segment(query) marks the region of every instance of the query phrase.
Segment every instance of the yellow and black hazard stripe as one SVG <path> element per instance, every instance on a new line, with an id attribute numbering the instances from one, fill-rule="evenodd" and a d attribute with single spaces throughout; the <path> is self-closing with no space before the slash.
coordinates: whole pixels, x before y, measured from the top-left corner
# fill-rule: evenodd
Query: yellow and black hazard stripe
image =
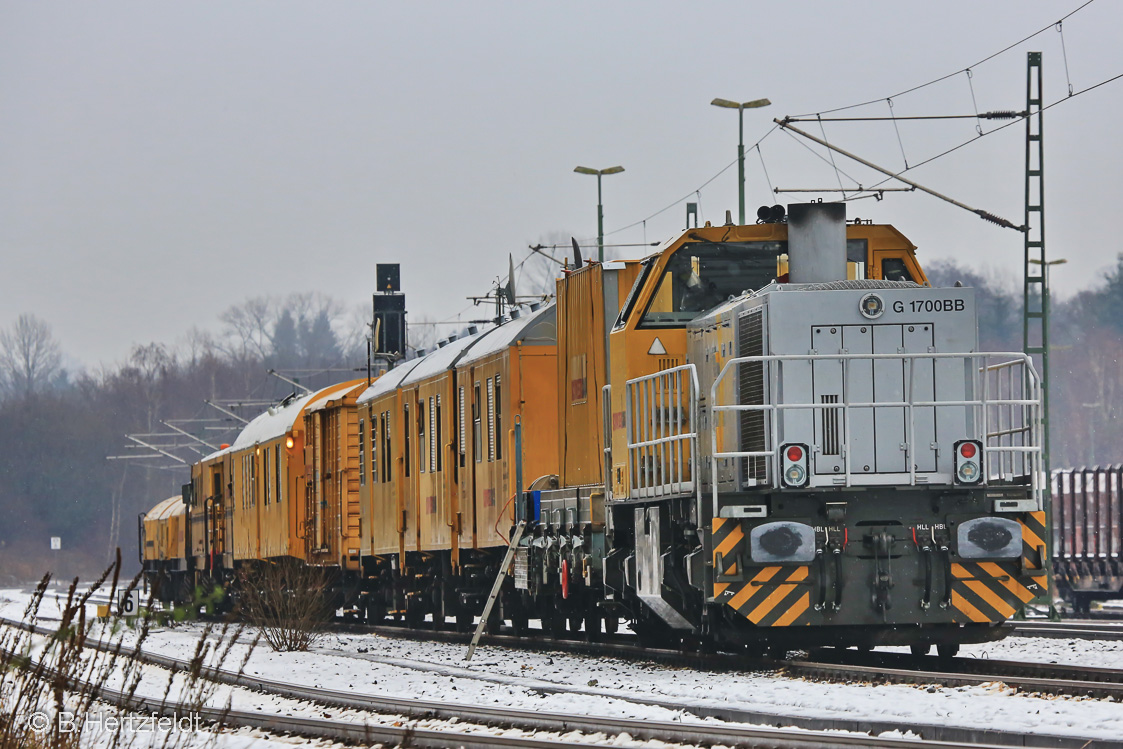
<path id="1" fill-rule="evenodd" d="M 758 626 L 788 626 L 808 624 L 807 613 L 811 607 L 810 565 L 781 565 L 741 569 L 747 554 L 745 547 L 746 538 L 741 520 L 714 518 L 711 536 L 715 580 L 712 594 L 715 599 L 721 601 Z"/>
<path id="2" fill-rule="evenodd" d="M 715 598 L 725 593 L 730 584 L 728 578 L 738 576 L 740 572 L 737 560 L 741 558 L 745 538 L 741 521 L 722 518 L 714 518 L 711 533 L 713 564 L 715 579 L 713 594 Z"/>
<path id="3" fill-rule="evenodd" d="M 1019 580 L 1013 563 L 979 562 L 959 562 L 951 565 L 953 579 L 951 600 L 954 620 L 958 622 L 991 623 L 1010 619 L 1027 603 L 1035 598 L 1036 594 L 1027 587 L 1028 580 Z"/>
<path id="4" fill-rule="evenodd" d="M 1040 511 L 1023 514 L 1019 520 L 1022 526 L 1023 550 L 1023 570 L 1033 583 L 1037 584 L 1039 590 L 1038 595 L 1047 591 L 1047 583 L 1046 565 L 1048 561 L 1048 553 L 1045 512 Z"/>

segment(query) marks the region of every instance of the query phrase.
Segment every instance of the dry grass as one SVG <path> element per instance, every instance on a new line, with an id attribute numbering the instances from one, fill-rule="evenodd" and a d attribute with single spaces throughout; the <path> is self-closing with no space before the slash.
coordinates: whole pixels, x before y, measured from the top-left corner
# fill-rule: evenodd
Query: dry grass
<path id="1" fill-rule="evenodd" d="M 86 617 L 88 605 L 94 595 L 116 599 L 119 592 L 137 588 L 139 577 L 122 586 L 119 579 L 120 557 L 88 590 L 80 591 L 76 579 L 58 602 L 58 619 L 47 596 L 50 575 L 42 578 L 23 614 L 23 623 L 51 628 L 54 634 L 47 636 L 8 626 L 0 627 L 0 749 L 76 749 L 84 746 L 177 748 L 213 744 L 218 734 L 182 730 L 162 731 L 143 726 L 136 730 L 114 730 L 108 720 L 113 716 L 128 717 L 127 707 L 143 696 L 151 701 L 144 711 L 154 709 L 164 715 L 189 716 L 213 701 L 217 684 L 206 679 L 204 665 L 228 662 L 241 628 L 205 626 L 200 633 L 188 669 L 180 673 L 164 672 L 142 664 L 137 655 L 149 637 L 152 618 L 144 615 L 126 621 L 121 619 L 99 620 Z M 253 648 L 252 644 L 241 663 L 242 669 Z M 120 701 L 109 690 L 121 693 Z"/>

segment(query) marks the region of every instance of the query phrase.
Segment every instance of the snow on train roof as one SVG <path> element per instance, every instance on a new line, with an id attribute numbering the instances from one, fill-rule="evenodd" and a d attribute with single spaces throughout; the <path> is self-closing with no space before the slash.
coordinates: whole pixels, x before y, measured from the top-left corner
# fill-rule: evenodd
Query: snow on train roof
<path id="1" fill-rule="evenodd" d="M 185 508 L 182 502 L 182 496 L 178 495 L 167 498 L 162 501 L 149 510 L 145 515 L 144 520 L 149 521 L 164 519 L 178 514 L 182 514 Z"/>
<path id="2" fill-rule="evenodd" d="M 495 331 L 503 328 L 494 328 L 483 332 L 460 338 L 434 350 L 418 360 L 417 366 L 403 379 L 402 384 L 407 385 L 444 372 L 457 361 L 461 354 L 482 339 L 487 339 Z"/>
<path id="3" fill-rule="evenodd" d="M 306 407 L 306 409 L 309 413 L 317 411 L 327 407 L 331 403 L 340 400 L 357 389 L 365 383 L 360 382 L 356 382 L 348 386 L 333 386 L 320 391 Z M 344 382 L 339 385 L 345 385 Z"/>
<path id="4" fill-rule="evenodd" d="M 282 436 L 287 432 L 301 415 L 304 408 L 312 399 L 330 389 L 326 389 L 294 399 L 283 406 L 272 407 L 249 422 L 230 446 L 206 456 L 203 460 L 209 460 L 230 452 L 247 447 Z"/>
<path id="5" fill-rule="evenodd" d="M 510 321 L 493 330 L 479 345 L 471 348 L 460 363 L 467 363 L 480 360 L 505 348 L 518 341 L 524 341 L 531 345 L 556 343 L 555 305 L 551 303 L 541 308 Z"/>
<path id="6" fill-rule="evenodd" d="M 358 398 L 357 403 L 361 405 L 394 390 L 402 385 L 416 382 L 443 372 L 453 365 L 474 361 L 501 350 L 515 341 L 526 340 L 532 343 L 554 343 L 556 336 L 554 325 L 554 304 L 542 308 L 479 333 L 460 338 L 415 359 L 403 363 L 381 376 Z"/>
<path id="7" fill-rule="evenodd" d="M 400 364 L 377 379 L 357 398 L 357 404 L 361 405 L 396 389 L 401 382 L 423 359 L 415 359 Z"/>

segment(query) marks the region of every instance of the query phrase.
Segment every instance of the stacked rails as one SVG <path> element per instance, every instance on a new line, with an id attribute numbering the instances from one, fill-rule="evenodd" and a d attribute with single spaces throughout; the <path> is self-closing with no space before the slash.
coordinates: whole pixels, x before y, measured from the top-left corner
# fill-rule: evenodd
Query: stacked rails
<path id="1" fill-rule="evenodd" d="M 1052 543 L 1054 570 L 1059 594 L 1072 604 L 1078 614 L 1087 614 L 1091 601 L 1123 598 L 1123 563 L 1120 558 L 1123 548 L 1123 486 L 1123 465 L 1103 467 L 1063 469 L 1052 472 L 1053 534 Z"/>

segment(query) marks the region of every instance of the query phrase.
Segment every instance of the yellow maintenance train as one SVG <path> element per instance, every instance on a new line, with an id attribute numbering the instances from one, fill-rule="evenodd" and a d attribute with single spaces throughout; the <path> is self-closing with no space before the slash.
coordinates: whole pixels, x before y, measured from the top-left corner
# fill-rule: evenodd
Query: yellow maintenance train
<path id="1" fill-rule="evenodd" d="M 651 642 L 691 638 L 724 647 L 756 649 L 823 644 L 871 646 L 897 644 L 952 653 L 960 643 L 989 640 L 1046 587 L 1039 382 L 1027 356 L 979 351 L 974 294 L 970 288 L 931 289 L 909 240 L 891 226 L 846 220 L 844 204 L 812 203 L 762 209 L 758 224 L 689 228 L 644 259 L 585 264 L 562 273 L 553 304 L 515 308 L 495 326 L 469 329 L 374 379 L 343 383 L 281 403 L 250 423 L 232 445 L 198 461 L 181 499 L 165 500 L 141 519 L 141 546 L 145 572 L 163 599 L 185 601 L 201 582 L 236 589 L 237 572 L 291 557 L 330 571 L 338 607 L 373 622 L 393 617 L 413 626 L 472 626 L 499 574 L 505 575 L 490 623 L 506 622 L 528 636 L 534 619 L 551 635 L 614 633 L 622 620 Z"/>

